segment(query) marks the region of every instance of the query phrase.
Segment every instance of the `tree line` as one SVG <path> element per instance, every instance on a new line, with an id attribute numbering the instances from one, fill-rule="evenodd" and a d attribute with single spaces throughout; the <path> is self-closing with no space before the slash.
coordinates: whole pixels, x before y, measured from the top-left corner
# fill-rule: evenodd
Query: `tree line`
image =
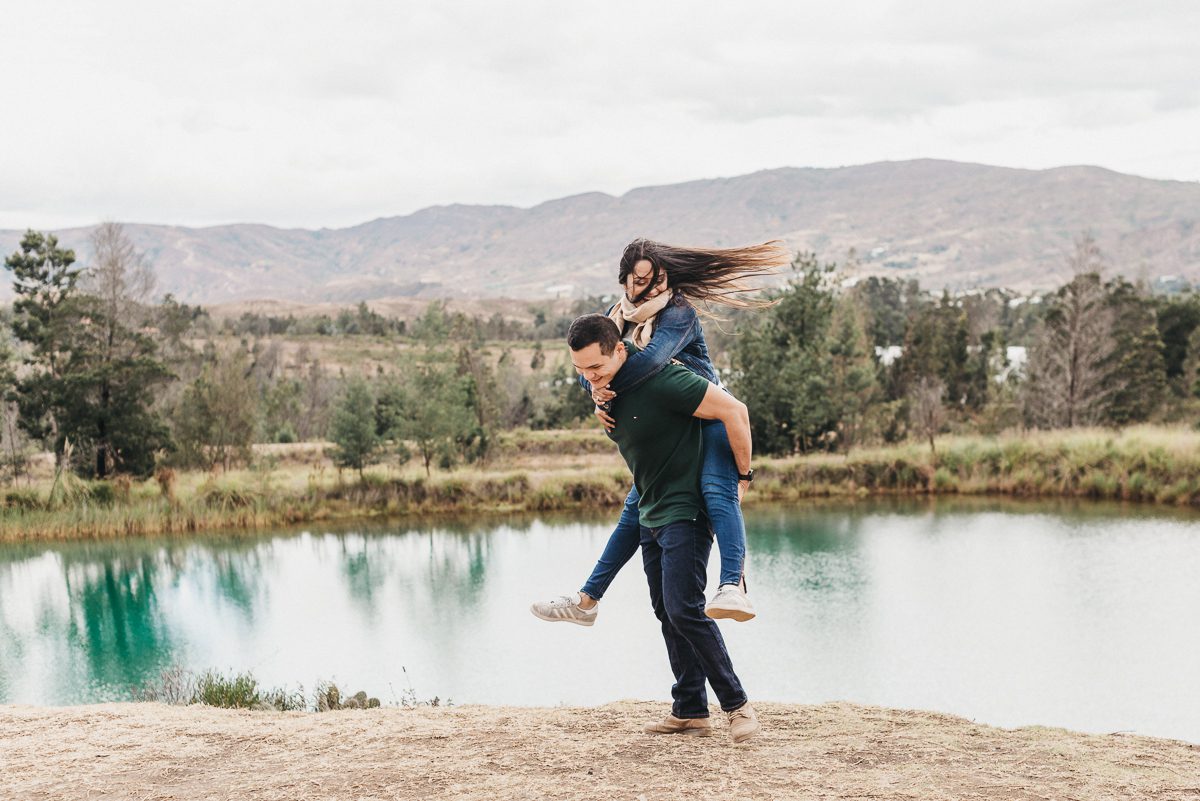
<path id="1" fill-rule="evenodd" d="M 845 450 L 864 442 L 898 442 L 911 435 L 930 440 L 945 430 L 993 433 L 1012 428 L 1047 429 L 1094 425 L 1118 427 L 1141 422 L 1194 422 L 1200 403 L 1200 295 L 1158 296 L 1119 275 L 1110 277 L 1094 240 L 1084 235 L 1067 261 L 1071 279 L 1054 291 L 1027 297 L 1001 288 L 955 295 L 922 292 L 915 282 L 873 277 L 843 289 L 836 265 L 822 265 L 811 255 L 800 256 L 793 265 L 794 276 L 766 312 L 742 318 L 729 353 L 729 382 L 750 407 L 756 448 L 770 453 Z"/>
<path id="2" fill-rule="evenodd" d="M 0 346 L 0 387 L 3 391 L 2 461 L 9 481 L 21 473 L 32 449 L 50 450 L 61 467 L 85 476 L 148 475 L 158 466 L 226 468 L 249 461 L 254 442 L 330 441 L 336 463 L 359 472 L 374 461 L 416 459 L 426 471 L 487 457 L 500 430 L 571 427 L 589 418 L 592 407 L 570 370 L 561 338 L 574 315 L 604 307 L 597 297 L 558 312 L 531 305 L 532 321 L 465 315 L 435 301 L 408 321 L 383 316 L 364 303 L 333 316 L 281 317 L 248 314 L 216 324 L 204 309 L 165 296 L 155 302 L 152 274 L 119 225 L 105 223 L 93 234 L 91 263 L 84 270 L 52 235 L 29 231 L 6 262 L 16 294 Z M 1200 298 L 1190 294 L 1162 298 L 1120 277 L 1107 277 L 1095 243 L 1084 236 L 1069 261 L 1072 279 L 1053 292 L 1027 297 L 1000 288 L 957 295 L 924 292 L 915 281 L 873 277 L 850 284 L 838 267 L 801 253 L 786 285 L 772 292 L 773 305 L 764 310 L 731 313 L 706 324 L 711 350 L 725 380 L 750 408 L 757 451 L 779 454 L 817 450 L 844 451 L 866 443 L 935 438 L 943 430 L 994 432 L 1014 427 L 1047 428 L 1191 419 L 1198 405 L 1200 358 Z M 385 359 L 366 359 L 359 350 L 331 360 L 323 344 L 333 340 L 390 342 L 394 347 Z"/>

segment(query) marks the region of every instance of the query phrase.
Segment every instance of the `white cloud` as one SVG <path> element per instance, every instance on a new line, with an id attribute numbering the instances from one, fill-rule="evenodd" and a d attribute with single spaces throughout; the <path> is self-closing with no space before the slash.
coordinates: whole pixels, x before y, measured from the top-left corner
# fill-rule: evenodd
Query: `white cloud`
<path id="1" fill-rule="evenodd" d="M 1180 0 L 1143 5 L 1102 1 L 1015 2 L 999 7 L 957 2 L 721 3 L 545 2 L 331 3 L 221 0 L 197 4 L 49 0 L 28 6 L 9 22 L 0 56 L 0 228 L 55 227 L 105 219 L 192 224 L 253 220 L 280 225 L 339 226 L 450 202 L 529 204 L 593 189 L 618 194 L 633 187 L 786 166 L 832 166 L 888 159 L 935 157 L 1026 167 L 1089 163 L 1160 178 L 1200 180 L 1200 95 L 1194 77 L 1200 70 L 1200 5 Z"/>

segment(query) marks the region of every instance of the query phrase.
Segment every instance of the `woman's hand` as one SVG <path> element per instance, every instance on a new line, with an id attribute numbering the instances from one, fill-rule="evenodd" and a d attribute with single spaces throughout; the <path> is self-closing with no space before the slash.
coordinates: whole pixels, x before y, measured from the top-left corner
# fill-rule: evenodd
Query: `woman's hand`
<path id="1" fill-rule="evenodd" d="M 598 417 L 607 432 L 615 429 L 615 422 L 608 412 L 607 412 L 598 405 L 594 408 L 594 414 Z"/>
<path id="2" fill-rule="evenodd" d="M 595 387 L 592 392 L 592 398 L 595 404 L 600 405 L 608 402 L 616 397 L 616 393 L 607 388 L 607 386 Z"/>

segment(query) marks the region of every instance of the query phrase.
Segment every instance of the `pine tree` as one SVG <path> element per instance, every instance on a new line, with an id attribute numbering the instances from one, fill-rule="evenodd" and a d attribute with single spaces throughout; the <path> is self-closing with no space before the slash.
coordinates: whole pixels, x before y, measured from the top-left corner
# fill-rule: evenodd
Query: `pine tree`
<path id="1" fill-rule="evenodd" d="M 1107 421 L 1119 426 L 1146 420 L 1161 407 L 1166 395 L 1167 381 L 1163 345 L 1152 301 L 1134 285 L 1119 278 L 1106 285 L 1113 320 L 1114 346 L 1106 365 L 1108 372 L 1107 381 L 1110 391 L 1106 413 Z"/>
<path id="2" fill-rule="evenodd" d="M 966 405 L 970 396 L 968 376 L 968 321 L 965 313 L 947 293 L 943 293 L 939 303 L 922 308 L 909 324 L 899 364 L 901 386 L 905 391 L 923 377 L 936 376 L 942 382 L 949 404 L 960 408 Z"/>
<path id="3" fill-rule="evenodd" d="M 1200 326 L 1196 326 L 1187 340 L 1186 351 L 1181 367 L 1180 383 L 1183 389 L 1183 395 L 1187 398 L 1195 398 L 1200 397 Z"/>
<path id="4" fill-rule="evenodd" d="M 748 404 L 756 452 L 787 453 L 814 449 L 837 425 L 829 400 L 830 354 L 826 346 L 832 316 L 833 296 L 829 281 L 833 268 L 819 266 L 814 256 L 800 256 L 793 267 L 797 274 L 786 289 L 776 296 L 776 305 L 750 318 L 747 329 L 740 334 L 732 353 L 734 391 Z"/>
<path id="5" fill-rule="evenodd" d="M 19 426 L 34 439 L 42 442 L 54 451 L 57 463 L 61 451 L 58 412 L 65 389 L 62 368 L 67 356 L 66 340 L 70 333 L 69 303 L 74 297 L 81 270 L 74 267 L 75 255 L 73 250 L 59 248 L 55 235 L 28 230 L 21 241 L 19 250 L 5 259 L 5 267 L 13 273 L 13 288 L 16 298 L 13 304 L 13 331 L 17 339 L 31 346 L 27 362 L 33 369 L 16 385 L 15 396 L 19 410 Z"/>
<path id="6" fill-rule="evenodd" d="M 357 470 L 361 482 L 365 466 L 369 465 L 381 445 L 376 426 L 376 405 L 370 387 L 364 379 L 356 376 L 346 384 L 343 395 L 334 409 L 330 426 L 330 438 L 335 446 L 329 454 L 338 466 Z"/>
<path id="7" fill-rule="evenodd" d="M 101 479 L 117 467 L 146 476 L 154 469 L 154 451 L 170 449 L 169 431 L 151 406 L 154 388 L 174 377 L 157 356 L 157 345 L 146 333 L 152 312 L 146 307 L 155 286 L 152 272 L 118 223 L 103 223 L 92 234 L 93 261 L 82 278 L 78 312 L 80 324 L 73 327 L 69 374 L 78 378 L 74 400 L 78 408 L 66 426 L 81 454 L 93 453 L 94 474 Z"/>
<path id="8" fill-rule="evenodd" d="M 830 410 L 840 430 L 840 447 L 846 451 L 859 441 L 862 429 L 868 410 L 877 397 L 876 365 L 856 306 L 844 300 L 836 306 L 827 343 L 830 368 L 828 391 Z"/>

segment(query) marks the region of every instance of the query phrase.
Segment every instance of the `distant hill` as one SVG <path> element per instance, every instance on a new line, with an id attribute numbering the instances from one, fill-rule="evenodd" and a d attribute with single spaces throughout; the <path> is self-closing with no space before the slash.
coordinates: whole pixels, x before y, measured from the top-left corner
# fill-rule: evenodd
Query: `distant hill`
<path id="1" fill-rule="evenodd" d="M 917 160 L 828 169 L 782 168 L 741 176 L 635 189 L 617 198 L 595 192 L 549 201 L 528 209 L 504 206 L 440 206 L 343 229 L 300 230 L 248 224 L 193 228 L 128 223 L 126 227 L 137 246 L 148 255 L 159 278 L 159 288 L 189 302 L 215 303 L 264 298 L 303 302 L 442 297 L 554 297 L 614 291 L 618 255 L 628 240 L 643 235 L 679 244 L 729 246 L 782 237 L 793 249 L 814 250 L 824 259 L 843 262 L 852 247 L 859 258 L 858 273 L 916 277 L 927 287 L 956 289 L 1001 285 L 1021 289 L 1048 288 L 1062 282 L 1074 236 L 1092 230 L 1114 271 L 1135 279 L 1174 275 L 1200 282 L 1200 183 L 1151 180 L 1084 166 L 1034 171 L 933 160 Z M 58 231 L 63 244 L 74 247 L 86 263 L 89 228 Z M 0 231 L 0 251 L 7 255 L 17 247 L 22 231 Z"/>

